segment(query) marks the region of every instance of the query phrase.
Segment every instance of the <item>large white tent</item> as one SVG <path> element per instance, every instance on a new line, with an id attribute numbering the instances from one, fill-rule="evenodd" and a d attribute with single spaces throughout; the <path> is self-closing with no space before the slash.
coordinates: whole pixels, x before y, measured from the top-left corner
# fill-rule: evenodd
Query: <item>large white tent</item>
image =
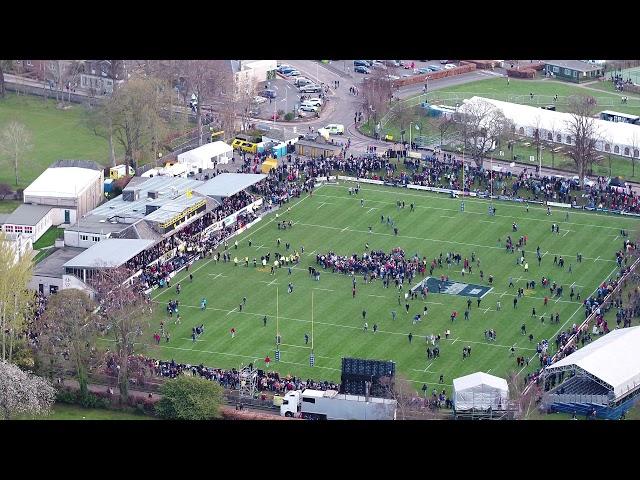
<path id="1" fill-rule="evenodd" d="M 579 368 L 610 386 L 615 394 L 615 398 L 619 399 L 640 385 L 640 326 L 618 329 L 613 331 L 548 367 L 547 372 L 558 371 L 573 367 Z"/>
<path id="2" fill-rule="evenodd" d="M 572 115 L 568 113 L 548 110 L 537 107 L 501 101 L 483 97 L 475 96 L 469 99 L 465 99 L 458 110 L 463 113 L 469 108 L 471 112 L 476 105 L 485 102 L 502 111 L 506 118 L 512 121 L 516 127 L 516 132 L 532 138 L 536 129 L 540 129 L 540 138 L 545 141 L 551 141 L 567 145 L 573 143 L 576 139 L 571 139 L 568 126 L 572 120 Z M 594 118 L 597 134 L 596 150 L 603 152 L 610 152 L 619 155 L 629 157 L 633 154 L 636 158 L 640 157 L 640 126 L 621 122 L 613 122 Z"/>
<path id="3" fill-rule="evenodd" d="M 178 162 L 186 164 L 190 167 L 197 169 L 198 168 L 206 169 L 213 168 L 217 165 L 222 164 L 227 164 L 233 155 L 233 147 L 222 141 L 218 141 L 206 144 L 189 151 L 179 154 L 177 157 Z"/>
<path id="4" fill-rule="evenodd" d="M 453 397 L 454 407 L 456 411 L 473 410 L 486 410 L 490 408 L 494 410 L 501 410 L 506 409 L 508 401 L 508 386 L 506 380 L 483 372 L 478 372 L 462 377 L 453 380 Z"/>

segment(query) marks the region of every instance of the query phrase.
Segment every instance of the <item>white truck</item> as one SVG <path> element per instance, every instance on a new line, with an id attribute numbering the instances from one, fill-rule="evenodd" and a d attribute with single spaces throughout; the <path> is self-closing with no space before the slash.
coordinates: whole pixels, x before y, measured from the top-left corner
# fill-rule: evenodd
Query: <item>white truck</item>
<path id="1" fill-rule="evenodd" d="M 334 390 L 323 391 L 319 390 L 306 389 L 302 391 L 289 391 L 284 397 L 280 406 L 280 416 L 320 420 L 395 420 L 396 416 L 397 401 L 392 399 L 341 394 Z"/>

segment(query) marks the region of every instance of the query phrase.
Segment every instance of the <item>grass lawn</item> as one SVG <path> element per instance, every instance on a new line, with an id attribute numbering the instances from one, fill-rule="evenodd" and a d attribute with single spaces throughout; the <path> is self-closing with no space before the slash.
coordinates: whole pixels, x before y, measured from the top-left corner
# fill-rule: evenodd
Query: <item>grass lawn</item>
<path id="1" fill-rule="evenodd" d="M 15 200 L 4 200 L 0 201 L 0 213 L 12 213 L 22 202 Z M 0 167 L 0 171 L 2 170 Z"/>
<path id="2" fill-rule="evenodd" d="M 25 416 L 20 419 L 37 420 L 155 420 L 154 417 L 132 413 L 128 413 L 114 410 L 98 409 L 87 409 L 79 406 L 59 403 L 53 406 L 51 412 L 48 416 Z"/>
<path id="3" fill-rule="evenodd" d="M 83 124 L 83 106 L 73 103 L 69 110 L 58 110 L 54 99 L 46 101 L 39 97 L 9 93 L 0 103 L 0 128 L 9 121 L 15 120 L 25 124 L 32 134 L 33 149 L 27 153 L 19 168 L 19 187 L 24 188 L 52 163 L 59 159 L 81 159 L 92 160 L 107 166 L 109 160 L 108 143 L 104 138 L 97 136 Z M 12 165 L 4 163 L 0 171 L 0 182 L 9 184 L 15 189 L 15 175 Z"/>
<path id="4" fill-rule="evenodd" d="M 43 249 L 42 248 L 54 245 L 56 239 L 63 238 L 64 234 L 64 229 L 52 226 L 32 245 L 35 250 Z"/>
<path id="5" fill-rule="evenodd" d="M 488 217 L 486 200 L 465 199 L 465 212 L 460 212 L 460 200 L 435 194 L 363 184 L 359 197 L 349 196 L 346 184 L 321 186 L 313 195 L 290 203 L 291 212 L 281 211 L 280 217 L 296 223 L 291 230 L 279 231 L 271 214 L 238 238 L 239 248 L 230 252 L 240 260 L 240 265 L 202 260 L 172 281 L 172 286 L 181 281 L 182 292 L 178 297 L 174 288 L 155 290 L 151 296 L 157 305 L 154 321 L 138 349 L 153 357 L 231 369 L 253 361 L 261 369 L 268 354 L 274 363 L 271 367 L 283 374 L 293 374 L 306 378 L 339 380 L 342 356 L 396 361 L 398 372 L 420 388 L 424 382 L 435 388 L 442 373 L 449 392 L 453 378 L 478 371 L 504 376 L 513 371 L 520 371 L 508 350 L 515 344 L 515 356 L 535 357 L 535 342 L 547 338 L 553 350 L 555 334 L 583 318 L 581 302 L 569 300 L 570 285 L 588 297 L 602 280 L 615 273 L 614 252 L 622 246 L 618 230 L 638 231 L 636 219 L 574 211 L 567 222 L 559 210 L 550 218 L 542 207 L 530 207 L 528 214 L 522 205 L 499 202 L 496 217 Z M 385 290 L 379 281 L 363 285 L 362 276 L 357 277 L 357 296 L 352 298 L 350 277 L 324 270 L 318 283 L 308 276 L 308 266 L 317 266 L 315 254 L 333 251 L 340 255 L 362 254 L 367 242 L 372 249 L 388 252 L 397 247 L 430 260 L 452 250 L 469 259 L 474 251 L 482 266 L 473 265 L 473 274 L 462 277 L 459 266 L 434 270 L 434 277 L 447 274 L 454 281 L 486 286 L 489 273 L 495 277 L 493 288 L 483 297 L 479 308 L 474 297 L 469 321 L 463 320 L 467 296 L 430 293 L 426 301 L 411 301 L 408 314 L 398 302 L 399 293 L 393 285 Z M 291 275 L 284 266 L 272 277 L 268 268 L 253 268 L 253 258 L 277 251 L 285 255 L 284 242 L 291 242 L 291 251 L 305 249 Z M 516 264 L 516 255 L 506 254 L 503 246 L 507 235 L 518 236 L 527 234 L 529 239 L 526 256 L 529 262 L 529 273 Z M 565 297 L 543 308 L 543 298 L 548 292 L 539 285 L 543 275 L 565 287 Z M 427 361 L 425 335 L 442 334 L 440 358 Z M 515 288 L 507 287 L 510 276 L 519 288 L 529 279 L 537 281 L 536 289 L 527 291 L 514 310 Z M 165 314 L 168 300 L 179 298 L 182 323 L 176 326 Z M 172 341 L 152 346 L 152 336 L 164 319 Z M 315 367 L 308 366 L 311 343 L 305 344 L 304 333 L 312 334 L 312 293 Z M 274 361 L 274 346 L 277 327 L 282 338 L 280 363 Z M 379 219 L 381 215 L 393 217 L 399 230 L 398 237 Z M 194 343 L 191 338 L 191 328 L 204 323 L 206 332 Z M 429 310 L 423 321 L 413 326 L 411 319 L 427 305 Z M 563 270 L 552 264 L 554 255 L 563 255 L 567 263 Z M 497 333 L 497 342 L 485 342 L 484 331 L 493 328 Z M 471 345 L 473 358 L 462 360 L 462 347 Z M 523 322 L 534 337 L 533 343 L 519 331 Z M 537 245 L 544 255 L 541 268 L 534 259 Z M 549 324 L 549 313 L 560 313 L 560 324 Z M 561 234 L 551 235 L 549 225 L 559 222 Z M 362 311 L 366 309 L 369 331 L 364 333 Z M 512 233 L 511 225 L 515 220 L 521 226 L 518 233 Z M 209 301 L 205 312 L 199 308 L 203 296 Z M 406 201 L 406 209 L 396 209 L 396 200 Z M 575 264 L 576 252 L 583 253 L 583 263 Z M 449 316 L 454 309 L 460 314 L 453 324 Z M 535 358 L 526 371 L 532 371 L 539 365 Z M 239 304 L 246 295 L 246 307 L 239 313 Z M 295 285 L 293 293 L 287 294 L 287 283 Z M 278 327 L 276 323 L 276 290 L 278 294 Z M 409 212 L 409 202 L 415 202 L 416 212 Z M 243 257 L 249 257 L 250 267 L 243 267 Z M 229 332 L 233 326 L 238 332 L 233 340 Z M 377 333 L 371 332 L 374 322 L 380 327 Z M 451 329 L 451 336 L 445 340 L 444 330 Z M 282 248 L 277 248 L 276 239 L 282 239 Z M 397 320 L 392 320 L 391 311 L 397 311 Z M 479 279 L 479 270 L 484 270 L 484 280 Z M 498 300 L 502 305 L 501 311 L 496 310 Z M 186 278 L 193 273 L 193 284 Z M 266 328 L 261 319 L 268 317 Z M 532 307 L 538 311 L 532 318 Z"/>

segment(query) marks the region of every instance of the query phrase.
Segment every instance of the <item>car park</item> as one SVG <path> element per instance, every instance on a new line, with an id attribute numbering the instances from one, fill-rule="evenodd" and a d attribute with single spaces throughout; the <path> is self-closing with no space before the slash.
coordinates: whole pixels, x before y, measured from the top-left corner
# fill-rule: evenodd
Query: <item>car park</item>
<path id="1" fill-rule="evenodd" d="M 308 84 L 310 85 L 305 85 L 299 88 L 299 92 L 302 93 L 318 93 L 322 91 L 321 87 L 315 84 Z"/>
<path id="2" fill-rule="evenodd" d="M 364 66 L 357 66 L 353 68 L 356 73 L 369 74 L 371 73 L 370 69 Z"/>
<path id="3" fill-rule="evenodd" d="M 343 135 L 344 133 L 344 125 L 340 124 L 330 124 L 325 127 L 324 128 L 329 131 L 330 134 L 336 134 Z"/>

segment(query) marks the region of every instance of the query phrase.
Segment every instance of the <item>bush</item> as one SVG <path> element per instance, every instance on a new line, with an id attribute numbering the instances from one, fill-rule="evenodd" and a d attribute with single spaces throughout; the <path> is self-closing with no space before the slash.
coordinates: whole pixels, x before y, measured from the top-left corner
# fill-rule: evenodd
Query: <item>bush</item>
<path id="1" fill-rule="evenodd" d="M 107 398 L 103 398 L 101 393 L 96 394 L 90 393 L 85 397 L 80 399 L 79 403 L 82 407 L 86 408 L 101 409 L 109 409 L 111 406 L 111 402 Z"/>
<path id="2" fill-rule="evenodd" d="M 284 116 L 284 119 L 287 121 L 292 121 L 295 117 L 294 113 L 290 112 Z"/>
<path id="3" fill-rule="evenodd" d="M 6 196 L 12 194 L 13 192 L 11 188 L 8 184 L 0 183 L 0 200 L 5 200 Z"/>
<path id="4" fill-rule="evenodd" d="M 78 400 L 77 392 L 65 389 L 61 389 L 63 390 L 58 390 L 56 397 L 56 402 L 70 404 L 76 404 Z"/>
<path id="5" fill-rule="evenodd" d="M 159 416 L 166 419 L 195 420 L 206 420 L 220 418 L 220 407 L 223 401 L 223 388 L 217 383 L 203 378 L 187 376 L 182 376 L 168 381 L 162 386 L 161 393 L 163 397 L 154 407 Z"/>

